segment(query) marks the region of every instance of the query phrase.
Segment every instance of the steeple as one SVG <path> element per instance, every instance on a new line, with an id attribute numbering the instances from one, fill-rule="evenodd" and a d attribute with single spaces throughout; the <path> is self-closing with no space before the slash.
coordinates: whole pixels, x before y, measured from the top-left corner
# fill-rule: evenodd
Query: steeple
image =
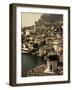
<path id="1" fill-rule="evenodd" d="M 34 29 L 36 32 L 36 26 L 37 22 L 35 21 Z"/>

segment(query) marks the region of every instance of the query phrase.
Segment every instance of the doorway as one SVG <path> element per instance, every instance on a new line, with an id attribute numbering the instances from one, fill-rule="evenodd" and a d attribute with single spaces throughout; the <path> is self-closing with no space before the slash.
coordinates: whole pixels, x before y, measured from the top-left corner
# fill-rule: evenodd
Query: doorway
<path id="1" fill-rule="evenodd" d="M 50 71 L 52 71 L 52 65 L 50 65 Z"/>

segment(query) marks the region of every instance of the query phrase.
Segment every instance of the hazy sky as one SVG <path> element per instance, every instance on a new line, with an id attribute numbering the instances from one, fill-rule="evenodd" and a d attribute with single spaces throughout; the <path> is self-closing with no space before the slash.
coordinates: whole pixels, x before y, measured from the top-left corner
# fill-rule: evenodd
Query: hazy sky
<path id="1" fill-rule="evenodd" d="M 36 22 L 40 17 L 42 14 L 29 13 L 23 13 L 21 14 L 22 18 L 21 16 L 22 20 L 21 21 L 22 24 L 22 27 L 27 26 L 34 25 L 35 24 L 35 20 Z"/>

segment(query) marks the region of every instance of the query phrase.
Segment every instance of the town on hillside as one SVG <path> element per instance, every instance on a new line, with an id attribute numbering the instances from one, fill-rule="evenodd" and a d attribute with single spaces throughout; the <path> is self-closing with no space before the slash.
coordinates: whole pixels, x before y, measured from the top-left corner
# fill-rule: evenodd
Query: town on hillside
<path id="1" fill-rule="evenodd" d="M 50 21 L 47 21 L 45 20 L 47 18 L 47 14 L 43 14 L 39 20 L 37 21 L 35 21 L 34 25 L 22 28 L 21 33 L 21 51 L 22 55 L 28 55 L 40 57 L 41 62 L 44 61 L 44 63 L 40 64 L 36 64 L 36 65 L 32 67 L 27 69 L 25 72 L 27 76 L 41 76 L 56 75 L 63 75 L 63 18 L 62 20 L 63 16 L 57 15 L 53 15 L 53 18 L 51 14 L 51 16 L 49 20 Z M 42 22 L 41 19 L 42 18 L 44 19 Z M 24 72 L 23 70 L 22 73 Z M 44 17 L 45 15 L 45 18 Z"/>

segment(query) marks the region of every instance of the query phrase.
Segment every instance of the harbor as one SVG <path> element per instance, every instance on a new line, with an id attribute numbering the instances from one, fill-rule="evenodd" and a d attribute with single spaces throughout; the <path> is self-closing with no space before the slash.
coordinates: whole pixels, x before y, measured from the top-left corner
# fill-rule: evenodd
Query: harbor
<path id="1" fill-rule="evenodd" d="M 22 39 L 21 43 L 22 41 L 21 48 L 22 64 L 22 77 L 27 76 L 39 76 L 54 75 L 63 75 L 63 23 L 61 19 L 60 20 L 57 25 L 57 21 L 55 22 L 54 20 L 54 23 L 47 23 L 46 21 L 46 23 L 43 21 L 45 24 L 41 24 L 40 26 L 40 23 L 35 21 L 34 25 L 27 27 L 22 28 L 21 35 L 21 41 Z M 62 18 L 62 16 L 57 16 L 59 15 L 55 16 L 56 17 Z M 45 16 L 44 14 L 43 18 Z M 45 25 L 46 24 L 48 25 Z"/>

